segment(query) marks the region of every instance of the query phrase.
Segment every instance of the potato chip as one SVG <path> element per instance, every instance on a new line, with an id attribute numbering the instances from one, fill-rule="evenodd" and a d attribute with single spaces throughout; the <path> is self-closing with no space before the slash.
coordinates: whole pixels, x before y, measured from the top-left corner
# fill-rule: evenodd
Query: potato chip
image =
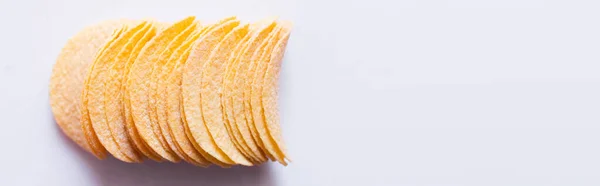
<path id="1" fill-rule="evenodd" d="M 95 153 L 105 154 L 107 153 L 106 148 L 102 145 L 95 132 L 92 125 L 87 107 L 87 88 L 89 72 L 93 69 L 93 65 L 95 64 L 95 58 L 89 68 L 88 73 L 84 81 L 83 89 L 81 93 L 81 103 L 79 107 L 81 112 L 80 123 L 81 121 L 81 128 L 83 131 L 87 142 L 90 147 L 95 150 Z M 120 29 L 114 31 L 113 37 L 103 48 L 99 50 L 96 56 L 103 56 L 107 48 L 113 44 L 126 28 L 124 24 Z"/>
<path id="2" fill-rule="evenodd" d="M 260 100 L 260 96 L 263 76 L 264 72 L 263 67 L 267 65 L 271 50 L 279 38 L 282 27 L 278 24 L 274 31 L 275 35 L 267 41 L 262 43 L 260 49 L 254 52 L 251 65 L 248 72 L 249 76 L 247 78 L 245 94 L 246 104 L 249 104 L 249 109 L 254 126 L 258 133 L 262 143 L 268 155 L 281 162 L 281 157 L 277 155 L 277 150 L 272 141 L 266 132 L 264 125 L 264 117 L 262 114 L 262 106 Z M 286 164 L 284 160 L 282 164 Z"/>
<path id="3" fill-rule="evenodd" d="M 232 107 L 231 94 L 230 95 L 232 81 L 234 81 L 229 78 L 234 75 L 231 73 L 235 71 L 233 67 L 235 62 L 241 55 L 242 51 L 246 46 L 253 33 L 259 30 L 270 22 L 272 23 L 276 18 L 269 18 L 260 21 L 249 26 L 249 33 L 237 44 L 227 62 L 225 69 L 225 73 L 223 78 L 222 93 L 222 100 L 223 114 L 225 118 L 224 120 L 231 137 L 233 138 L 234 145 L 254 164 L 259 164 L 265 161 L 264 156 L 262 152 L 258 151 L 260 155 L 255 155 L 250 148 L 245 140 L 243 139 L 242 134 L 239 128 L 235 123 Z M 254 140 L 251 140 L 250 143 L 254 144 Z"/>
<path id="4" fill-rule="evenodd" d="M 158 76 L 163 70 L 163 68 L 168 61 L 170 57 L 174 50 L 181 46 L 184 41 L 197 29 L 198 25 L 196 22 L 184 30 L 171 41 L 163 51 L 156 51 L 161 54 L 159 54 L 156 61 L 153 66 L 153 69 L 150 76 L 148 80 L 150 82 L 149 87 L 150 118 L 157 122 L 159 126 L 161 131 L 162 137 L 177 156 L 182 157 L 184 156 L 182 151 L 176 146 L 174 140 L 169 131 L 166 116 L 166 112 L 163 106 L 162 99 L 159 99 L 159 97 L 164 95 L 163 91 L 159 94 L 157 91 L 158 87 Z"/>
<path id="5" fill-rule="evenodd" d="M 92 149 L 96 149 L 97 154 L 99 152 L 106 155 L 107 151 L 106 148 L 102 145 L 94 129 L 89 115 L 89 111 L 87 107 L 87 94 L 88 84 L 89 78 L 88 77 L 95 64 L 95 58 L 91 65 L 84 81 L 84 85 L 81 96 L 80 96 L 82 101 L 80 106 L 81 110 L 81 118 L 80 116 L 81 127 L 84 132 L 86 138 L 88 143 Z M 106 50 L 110 46 L 117 40 L 126 28 L 125 24 L 124 26 L 114 32 L 113 37 L 103 48 L 99 50 L 97 54 L 97 58 L 104 55 Z"/>
<path id="6" fill-rule="evenodd" d="M 181 64 L 186 60 L 189 55 L 189 51 L 192 45 L 208 27 L 204 27 L 197 29 L 185 40 L 181 46 L 174 50 L 157 78 L 158 81 L 157 90 L 160 94 L 158 102 L 163 104 L 157 105 L 157 113 L 165 112 L 166 116 L 166 122 L 168 125 L 168 131 L 174 140 L 176 147 L 182 152 L 182 159 L 196 165 L 206 167 L 210 165 L 210 164 L 193 146 L 185 134 L 180 111 L 180 104 Z"/>
<path id="7" fill-rule="evenodd" d="M 104 46 L 112 37 L 114 31 L 124 25 L 127 20 L 110 20 L 86 27 L 68 40 L 58 56 L 51 75 L 49 87 L 49 101 L 56 123 L 66 136 L 73 140 L 77 145 L 90 152 L 100 159 L 106 158 L 106 151 L 100 151 L 91 147 L 88 143 L 82 130 L 80 119 L 81 119 L 81 95 L 84 85 L 84 79 L 100 48 Z"/>
<path id="8" fill-rule="evenodd" d="M 193 152 L 199 153 L 200 156 L 195 159 L 203 159 L 221 167 L 227 168 L 232 166 L 220 161 L 215 158 L 202 149 L 194 139 L 187 125 L 183 104 L 182 91 L 182 84 L 183 68 L 188 59 L 194 45 L 198 44 L 200 38 L 204 37 L 208 32 L 228 21 L 235 20 L 235 17 L 228 17 L 215 24 L 212 24 L 206 27 L 198 34 L 198 38 L 193 39 L 189 47 L 185 50 L 184 54 L 178 59 L 178 63 L 173 71 L 169 76 L 169 85 L 167 89 L 168 97 L 167 103 L 169 111 L 169 125 L 173 124 L 177 127 L 173 129 L 179 134 L 177 135 L 181 140 L 177 142 L 182 142 L 189 153 L 196 154 Z M 184 135 L 181 135 L 182 128 Z"/>
<path id="9" fill-rule="evenodd" d="M 202 68 L 208 59 L 211 52 L 224 37 L 228 33 L 240 23 L 238 19 L 230 20 L 226 19 L 210 30 L 201 38 L 195 43 L 184 66 L 182 74 L 182 96 L 183 108 L 185 120 L 184 124 L 186 125 L 187 129 L 186 133 L 196 148 L 204 150 L 209 156 L 204 156 L 210 161 L 218 165 L 214 160 L 216 160 L 222 164 L 237 164 L 219 148 L 208 130 L 203 118 L 204 111 L 201 108 L 200 101 L 201 77 Z M 211 157 L 214 157 L 213 161 L 211 161 Z"/>
<path id="10" fill-rule="evenodd" d="M 65 134 L 80 146 L 102 160 L 109 153 L 123 162 L 138 163 L 147 158 L 157 161 L 178 162 L 182 160 L 196 166 L 207 167 L 213 164 L 226 168 L 236 165 L 254 166 L 270 160 L 286 165 L 290 159 L 287 155 L 281 132 L 278 109 L 278 82 L 282 59 L 284 55 L 291 29 L 291 22 L 277 22 L 275 16 L 250 24 L 242 23 L 234 16 L 202 27 L 193 15 L 174 23 L 157 22 L 151 19 L 107 21 L 84 29 L 68 41 L 57 59 L 50 82 L 50 103 L 57 123 Z"/>
<path id="11" fill-rule="evenodd" d="M 220 89 L 222 84 L 225 64 L 231 54 L 230 48 L 233 48 L 238 42 L 244 38 L 248 31 L 248 24 L 233 28 L 216 46 L 212 51 L 210 56 L 203 66 L 201 73 L 202 78 L 201 81 L 200 97 L 201 97 L 202 114 L 205 124 L 217 145 L 224 153 L 236 163 L 249 166 L 252 165 L 248 160 L 234 145 L 223 120 L 223 116 L 220 97 L 221 92 Z"/>
<path id="12" fill-rule="evenodd" d="M 261 97 L 262 101 L 263 114 L 265 121 L 266 131 L 272 139 L 277 150 L 277 154 L 279 155 L 278 161 L 285 165 L 287 164 L 283 162 L 283 158 L 289 159 L 286 154 L 286 149 L 282 138 L 279 120 L 278 106 L 277 102 L 278 96 L 278 81 L 280 70 L 282 60 L 291 30 L 291 23 L 287 22 L 281 23 L 283 29 L 280 35 L 281 35 L 270 54 L 270 59 L 264 70 L 263 85 L 257 84 L 253 87 L 253 98 L 256 97 L 254 89 L 256 87 L 259 91 L 262 86 L 262 93 Z M 260 74 L 258 74 L 257 78 L 260 78 Z"/>
<path id="13" fill-rule="evenodd" d="M 139 28 L 134 28 L 129 32 L 136 32 L 127 40 L 129 40 L 121 49 L 112 61 L 109 61 L 107 71 L 104 76 L 104 86 L 102 87 L 105 99 L 104 100 L 105 107 L 104 111 L 106 115 L 106 121 L 113 136 L 120 150 L 123 151 L 126 156 L 136 161 L 141 161 L 143 156 L 139 154 L 146 154 L 135 147 L 132 137 L 128 132 L 125 121 L 123 106 L 123 95 L 121 92 L 122 83 L 124 74 L 124 68 L 129 65 L 130 65 L 128 59 L 132 53 L 138 53 L 132 50 L 140 43 L 145 43 L 151 38 L 149 37 L 144 38 L 144 36 L 149 30 L 153 29 L 152 23 L 146 21 L 138 25 Z"/>
<path id="14" fill-rule="evenodd" d="M 229 92 L 226 89 L 226 78 L 231 71 L 232 65 L 236 58 L 247 42 L 250 34 L 246 34 L 242 40 L 238 42 L 231 52 L 231 54 L 224 65 L 223 76 L 223 80 L 221 94 L 222 114 L 223 112 L 224 123 L 233 143 L 248 160 L 253 164 L 259 164 L 261 161 L 251 153 L 249 148 L 246 143 L 243 139 L 239 130 L 235 124 L 233 113 L 229 113 L 229 111 L 226 107 L 230 104 L 229 100 L 225 95 Z"/>
<path id="15" fill-rule="evenodd" d="M 247 39 L 238 55 L 230 66 L 231 66 L 229 72 L 226 76 L 224 82 L 224 107 L 226 108 L 229 118 L 229 123 L 234 123 L 241 135 L 246 145 L 257 160 L 259 162 L 263 162 L 266 160 L 263 153 L 254 139 L 251 134 L 251 130 L 244 114 L 243 93 L 242 85 L 244 84 L 245 78 L 240 78 L 247 70 L 252 54 L 267 37 L 276 25 L 274 19 L 262 20 L 261 23 L 253 25 L 252 33 L 247 35 Z"/>
<path id="16" fill-rule="evenodd" d="M 254 53 L 258 50 L 262 50 L 262 48 L 266 47 L 266 43 L 271 40 L 276 36 L 278 31 L 272 30 L 273 33 L 269 33 L 265 39 L 265 40 L 258 44 L 254 50 L 249 53 L 246 71 L 242 73 L 243 75 L 244 83 L 243 90 L 244 110 L 246 121 L 249 126 L 250 132 L 251 135 L 259 148 L 268 158 L 274 161 L 273 157 L 268 151 L 265 147 L 254 124 L 254 119 L 253 121 L 251 107 L 249 100 L 249 96 L 251 89 L 250 83 L 252 82 L 256 63 L 254 62 L 260 57 L 260 53 L 255 56 Z"/>
<path id="17" fill-rule="evenodd" d="M 141 40 L 136 44 L 128 58 L 125 63 L 123 70 L 123 75 L 121 83 L 120 92 L 122 96 L 122 103 L 123 113 L 125 120 L 125 125 L 130 138 L 138 151 L 139 151 L 147 157 L 153 160 L 158 161 L 162 161 L 161 156 L 156 153 L 142 138 L 137 131 L 134 124 L 133 117 L 131 114 L 131 106 L 129 96 L 127 89 L 128 74 L 129 74 L 132 65 L 144 46 L 156 35 L 157 31 L 164 29 L 159 26 L 157 26 L 156 22 L 149 22 L 151 26 L 149 30 L 145 32 Z"/>
<path id="18" fill-rule="evenodd" d="M 256 123 L 253 114 L 253 109 L 251 103 L 251 92 L 256 70 L 261 56 L 264 52 L 268 46 L 268 44 L 273 42 L 278 38 L 276 38 L 281 30 L 281 26 L 275 26 L 275 27 L 260 44 L 257 45 L 253 51 L 248 51 L 242 59 L 243 60 L 247 61 L 247 69 L 240 74 L 235 79 L 241 81 L 240 87 L 236 88 L 234 86 L 234 92 L 235 100 L 239 100 L 243 103 L 234 104 L 234 110 L 236 110 L 235 106 L 240 107 L 239 104 L 243 104 L 243 109 L 239 109 L 244 112 L 243 114 L 245 115 L 246 121 L 253 137 L 257 145 L 262 151 L 269 159 L 273 160 L 275 159 L 271 152 L 265 145 L 261 137 Z"/>
<path id="19" fill-rule="evenodd" d="M 184 30 L 194 23 L 195 17 L 188 17 L 174 24 L 160 33 L 152 39 L 149 43 L 145 45 L 140 54 L 132 65 L 129 74 L 127 85 L 133 119 L 136 128 L 142 138 L 149 146 L 163 158 L 173 162 L 178 162 L 179 158 L 172 151 L 166 142 L 161 140 L 162 136 L 158 123 L 152 123 L 150 117 L 150 107 L 148 101 L 149 82 L 147 80 L 151 74 L 152 68 L 158 57 L 157 51 L 162 51 L 173 38 L 177 36 L 180 32 Z"/>
<path id="20" fill-rule="evenodd" d="M 178 144 L 185 150 L 188 155 L 195 160 L 206 160 L 219 166 L 224 167 L 229 167 L 230 165 L 220 161 L 213 157 L 205 151 L 197 144 L 187 126 L 185 114 L 183 106 L 183 100 L 181 96 L 182 86 L 182 68 L 189 57 L 192 46 L 198 44 L 200 38 L 202 38 L 209 33 L 214 33 L 215 28 L 230 20 L 234 20 L 234 16 L 230 18 L 227 18 L 215 24 L 210 25 L 197 35 L 196 36 L 197 38 L 192 39 L 190 45 L 184 52 L 184 53 L 178 60 L 173 70 L 168 78 L 167 95 L 168 99 L 167 101 L 169 124 L 174 135 L 177 139 Z"/>
<path id="21" fill-rule="evenodd" d="M 122 50 L 131 50 L 135 41 L 130 41 L 134 35 L 143 29 L 146 24 L 140 24 L 133 28 L 125 31 L 109 46 L 105 49 L 103 54 L 96 59 L 90 72 L 86 79 L 86 88 L 84 91 L 86 95 L 82 98 L 87 105 L 91 122 L 94 130 L 99 140 L 106 149 L 118 159 L 128 162 L 141 162 L 141 157 L 132 148 L 124 149 L 129 145 L 124 125 L 118 126 L 113 122 L 109 124 L 107 120 L 108 118 L 107 110 L 105 108 L 105 101 L 110 100 L 105 97 L 105 93 L 106 83 L 110 76 L 109 72 L 112 65 L 116 63 L 121 63 L 128 53 L 121 53 Z M 122 113 L 116 113 L 119 115 Z"/>

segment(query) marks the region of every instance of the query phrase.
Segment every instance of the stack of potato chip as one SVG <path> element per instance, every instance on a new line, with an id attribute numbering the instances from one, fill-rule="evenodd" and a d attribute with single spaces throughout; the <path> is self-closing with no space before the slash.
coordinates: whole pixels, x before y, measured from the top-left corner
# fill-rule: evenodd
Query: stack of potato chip
<path id="1" fill-rule="evenodd" d="M 185 162 L 204 167 L 214 164 L 223 167 L 238 165 L 252 166 L 271 160 L 286 165 L 288 160 L 279 125 L 277 94 L 279 71 L 291 29 L 291 23 L 271 18 L 248 24 L 240 21 L 235 17 L 229 17 L 212 24 L 202 24 L 194 17 L 189 17 L 171 24 L 149 20 L 115 20 L 103 22 L 86 28 L 67 41 L 56 62 L 50 82 L 50 102 L 55 119 L 63 132 L 79 145 L 100 159 L 106 158 L 108 153 L 125 162 L 138 163 L 147 158 L 157 161 Z"/>

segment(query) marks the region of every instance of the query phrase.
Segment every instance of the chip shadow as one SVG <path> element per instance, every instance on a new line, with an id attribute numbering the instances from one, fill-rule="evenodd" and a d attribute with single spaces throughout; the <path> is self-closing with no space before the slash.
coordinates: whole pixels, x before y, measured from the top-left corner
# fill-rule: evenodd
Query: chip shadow
<path id="1" fill-rule="evenodd" d="M 270 173 L 270 163 L 252 167 L 237 166 L 230 168 L 221 168 L 216 166 L 212 166 L 208 168 L 196 167 L 185 162 L 176 163 L 164 162 L 160 163 L 148 160 L 141 164 L 132 164 L 119 161 L 111 156 L 104 160 L 99 160 L 79 147 L 67 137 L 56 127 L 61 137 L 63 142 L 68 143 L 71 148 L 75 148 L 72 152 L 78 153 L 81 158 L 88 166 L 91 170 L 89 173 L 93 183 L 92 185 L 120 185 L 124 186 L 143 185 L 176 185 L 180 186 L 197 185 L 250 186 L 273 186 L 274 182 Z"/>

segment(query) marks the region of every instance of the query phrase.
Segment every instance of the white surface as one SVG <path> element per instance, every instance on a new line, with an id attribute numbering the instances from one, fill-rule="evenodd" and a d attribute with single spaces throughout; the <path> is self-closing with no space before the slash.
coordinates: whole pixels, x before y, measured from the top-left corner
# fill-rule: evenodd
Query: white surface
<path id="1" fill-rule="evenodd" d="M 293 186 L 326 185 L 360 186 L 367 185 L 512 185 L 600 185 L 600 2 L 592 0 L 404 0 L 334 1 L 312 0 L 281 1 L 267 0 L 240 1 L 106 0 L 91 1 L 73 0 L 1 0 L 0 5 L 0 121 L 2 128 L 0 132 L 0 185 L 276 185 Z M 122 163 L 115 160 L 100 161 L 85 153 L 65 138 L 54 124 L 48 101 L 48 82 L 54 61 L 66 39 L 84 26 L 104 19 L 126 17 L 135 18 L 154 17 L 165 20 L 175 20 L 188 15 L 195 15 L 210 22 L 229 15 L 239 15 L 242 19 L 255 20 L 271 15 L 277 15 L 296 23 L 288 47 L 282 74 L 281 98 L 284 135 L 294 162 L 287 168 L 274 163 L 258 168 L 205 169 L 184 165 L 149 163 L 139 165 Z"/>

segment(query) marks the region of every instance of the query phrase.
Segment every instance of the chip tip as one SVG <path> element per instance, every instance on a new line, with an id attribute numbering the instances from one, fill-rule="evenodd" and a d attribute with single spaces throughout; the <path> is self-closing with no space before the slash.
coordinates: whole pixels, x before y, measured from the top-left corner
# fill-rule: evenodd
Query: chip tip
<path id="1" fill-rule="evenodd" d="M 287 20 L 285 20 L 277 22 L 283 27 L 289 29 L 291 29 L 293 27 L 293 23 L 292 22 Z"/>

